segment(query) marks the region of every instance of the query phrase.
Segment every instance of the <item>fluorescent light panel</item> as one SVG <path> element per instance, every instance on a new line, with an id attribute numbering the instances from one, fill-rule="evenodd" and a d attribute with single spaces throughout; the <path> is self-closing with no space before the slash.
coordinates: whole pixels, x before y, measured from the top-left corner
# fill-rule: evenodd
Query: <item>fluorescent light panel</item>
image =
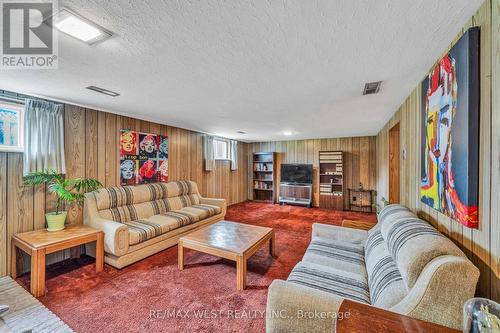
<path id="1" fill-rule="evenodd" d="M 99 93 L 101 93 L 109 96 L 116 97 L 120 95 L 120 94 L 116 92 L 110 90 L 95 86 L 89 86 L 85 88 Z"/>
<path id="2" fill-rule="evenodd" d="M 56 29 L 88 44 L 93 44 L 113 36 L 111 32 L 103 28 L 91 21 L 67 9 L 62 9 L 55 15 L 53 24 Z"/>

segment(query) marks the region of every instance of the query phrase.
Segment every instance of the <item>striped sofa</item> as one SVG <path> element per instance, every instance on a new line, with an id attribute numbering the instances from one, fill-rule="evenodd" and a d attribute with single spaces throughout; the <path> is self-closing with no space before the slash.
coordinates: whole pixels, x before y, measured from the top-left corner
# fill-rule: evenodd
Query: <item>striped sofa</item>
<path id="1" fill-rule="evenodd" d="M 226 212 L 226 203 L 224 199 L 215 199 L 201 198 L 196 183 L 189 181 L 175 181 L 166 183 L 156 183 L 133 186 L 125 186 L 106 188 L 85 194 L 84 207 L 84 224 L 104 231 L 105 237 L 105 262 L 117 268 L 121 268 L 171 246 L 175 245 L 180 237 L 197 228 L 222 220 Z M 95 254 L 95 246 L 89 245 L 86 252 L 91 255 Z"/>
<path id="2" fill-rule="evenodd" d="M 479 276 L 479 271 L 456 245 L 426 222 L 420 219 L 404 206 L 398 205 L 389 205 L 382 210 L 378 218 L 378 224 L 368 231 L 322 224 L 313 224 L 312 240 L 301 262 L 297 264 L 286 281 L 274 280 L 269 289 L 267 306 L 269 314 L 288 314 L 283 316 L 273 315 L 267 317 L 266 327 L 268 332 L 301 332 L 316 331 L 335 332 L 336 319 L 331 316 L 324 318 L 304 318 L 297 315 L 298 311 L 310 311 L 314 313 L 336 313 L 344 299 L 348 299 L 431 322 L 454 328 L 462 328 L 462 307 L 466 300 L 473 297 Z"/>

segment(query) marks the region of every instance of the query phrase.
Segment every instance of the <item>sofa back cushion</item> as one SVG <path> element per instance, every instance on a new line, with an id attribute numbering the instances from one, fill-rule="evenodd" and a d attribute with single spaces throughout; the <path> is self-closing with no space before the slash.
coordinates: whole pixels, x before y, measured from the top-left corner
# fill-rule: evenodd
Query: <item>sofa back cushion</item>
<path id="1" fill-rule="evenodd" d="M 94 193 L 99 215 L 104 218 L 119 222 L 127 222 L 147 218 L 154 215 L 163 214 L 169 211 L 177 210 L 187 206 L 196 205 L 200 203 L 200 197 L 196 183 L 189 181 L 174 181 L 167 183 L 154 183 L 135 186 L 123 186 L 100 189 Z"/>
<path id="2" fill-rule="evenodd" d="M 375 306 L 387 309 L 399 303 L 407 294 L 407 289 L 397 266 L 387 248 L 382 236 L 379 223 L 376 227 L 372 228 L 369 232 L 365 246 L 365 260 L 368 277 L 368 282 L 370 293 L 371 304 Z"/>
<path id="3" fill-rule="evenodd" d="M 412 288 L 426 265 L 436 257 L 444 255 L 452 255 L 461 257 L 465 256 L 461 250 L 450 240 L 444 236 L 428 223 L 416 217 L 401 217 L 382 224 L 381 225 L 381 233 L 388 250 L 397 266 L 404 281 L 408 289 Z"/>
<path id="4" fill-rule="evenodd" d="M 406 207 L 402 205 L 398 204 L 391 204 L 384 207 L 378 215 L 378 224 L 382 226 L 383 225 L 387 225 L 393 223 L 398 220 L 402 218 L 413 217 L 417 217 L 414 213 Z"/>
<path id="5" fill-rule="evenodd" d="M 195 182 L 183 180 L 181 181 L 174 181 L 166 183 L 153 183 L 134 186 L 120 186 L 100 189 L 94 192 L 98 210 L 107 209 L 136 204 L 185 195 L 199 195 L 198 189 Z"/>

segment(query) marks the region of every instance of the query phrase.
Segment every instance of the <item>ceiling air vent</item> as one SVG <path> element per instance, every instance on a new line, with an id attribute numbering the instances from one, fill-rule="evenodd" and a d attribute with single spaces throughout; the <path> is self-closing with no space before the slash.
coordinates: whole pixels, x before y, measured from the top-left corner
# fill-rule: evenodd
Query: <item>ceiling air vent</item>
<path id="1" fill-rule="evenodd" d="M 366 83 L 364 88 L 363 95 L 376 94 L 379 92 L 382 81 L 377 81 L 379 82 L 374 82 Z"/>
<path id="2" fill-rule="evenodd" d="M 89 86 L 85 88 L 99 93 L 101 93 L 109 96 L 116 97 L 120 95 L 119 93 L 102 88 L 95 86 Z"/>

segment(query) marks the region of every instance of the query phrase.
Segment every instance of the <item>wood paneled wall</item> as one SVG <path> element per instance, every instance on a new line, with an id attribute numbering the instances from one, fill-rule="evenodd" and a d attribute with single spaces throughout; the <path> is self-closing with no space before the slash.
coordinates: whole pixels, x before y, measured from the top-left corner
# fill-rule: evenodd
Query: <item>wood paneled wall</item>
<path id="1" fill-rule="evenodd" d="M 319 206 L 319 151 L 329 151 L 340 150 L 344 152 L 344 189 L 357 188 L 361 181 L 366 189 L 375 189 L 376 153 L 376 137 L 354 137 L 349 138 L 312 139 L 306 140 L 279 141 L 252 143 L 248 153 L 259 152 L 276 152 L 280 153 L 281 163 L 304 163 L 313 164 L 314 171 L 313 184 L 313 206 Z M 252 198 L 252 188 L 251 177 L 252 169 L 249 165 L 249 198 Z M 344 208 L 348 205 L 347 191 L 344 196 Z"/>
<path id="2" fill-rule="evenodd" d="M 466 227 L 420 202 L 419 190 L 420 186 L 421 102 L 421 89 L 419 84 L 378 135 L 376 140 L 377 150 L 377 181 L 378 201 L 383 196 L 388 197 L 388 168 L 389 160 L 388 133 L 390 128 L 399 122 L 401 151 L 406 151 L 406 158 L 401 153 L 400 160 L 400 183 L 401 203 L 409 207 L 457 243 L 480 270 L 481 274 L 477 291 L 478 295 L 500 301 L 500 270 L 499 266 L 500 246 L 500 129 L 500 40 L 498 36 L 500 29 L 500 0 L 487 0 L 465 26 L 462 31 L 450 45 L 450 48 L 470 26 L 479 26 L 481 30 L 480 51 L 480 143 L 479 230 L 473 230 Z"/>
<path id="3" fill-rule="evenodd" d="M 196 181 L 203 196 L 227 199 L 228 205 L 247 200 L 248 173 L 247 168 L 248 144 L 239 142 L 239 170 L 230 171 L 229 161 L 216 161 L 216 170 L 206 173 L 203 169 L 202 144 L 203 134 L 187 130 L 71 105 L 65 105 L 65 145 L 67 177 L 90 177 L 98 179 L 107 187 L 119 185 L 119 130 L 123 128 L 147 132 L 158 133 L 169 136 L 169 171 L 171 180 L 188 179 Z M 54 199 L 46 192 L 44 187 L 35 188 L 22 186 L 22 153 L 0 153 L 0 277 L 10 273 L 10 240 L 13 234 L 26 231 L 43 228 L 45 224 L 45 212 L 54 209 Z M 67 224 L 82 224 L 82 212 L 79 206 L 69 208 Z M 67 258 L 70 254 L 70 250 L 51 255 L 48 259 L 48 263 Z M 29 258 L 19 256 L 21 260 L 18 264 L 21 272 L 29 269 Z M 79 249 L 72 249 L 75 254 Z"/>

